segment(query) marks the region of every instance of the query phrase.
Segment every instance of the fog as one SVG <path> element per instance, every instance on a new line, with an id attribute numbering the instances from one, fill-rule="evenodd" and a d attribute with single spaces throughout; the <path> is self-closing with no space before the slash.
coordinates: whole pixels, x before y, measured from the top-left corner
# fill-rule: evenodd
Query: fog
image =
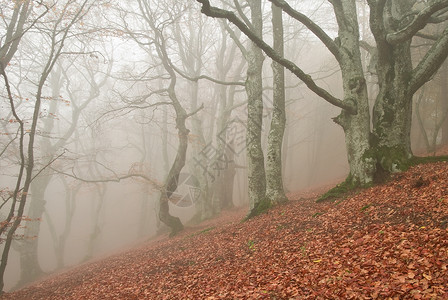
<path id="1" fill-rule="evenodd" d="M 176 73 L 175 91 L 180 103 L 190 115 L 185 124 L 190 131 L 186 161 L 180 177 L 179 185 L 169 202 L 170 213 L 189 226 L 205 219 L 219 215 L 219 211 L 207 211 L 207 202 L 230 190 L 214 189 L 230 166 L 235 170 L 230 191 L 233 206 L 243 209 L 248 208 L 246 143 L 247 97 L 244 89 L 247 67 L 243 49 L 249 46 L 248 39 L 232 27 L 228 28 L 220 21 L 201 15 L 199 6 L 189 1 L 149 1 L 151 5 L 142 7 L 140 1 L 87 1 L 80 17 L 75 14 L 85 1 L 55 1 L 54 9 L 44 14 L 44 8 L 36 4 L 24 27 L 31 29 L 22 36 L 19 45 L 6 70 L 11 87 L 15 109 L 29 132 L 40 87 L 42 92 L 34 148 L 35 167 L 22 222 L 15 235 L 6 269 L 5 290 L 11 290 L 38 278 L 45 273 L 57 272 L 78 264 L 116 252 L 169 232 L 158 216 L 160 193 L 179 145 L 175 111 L 169 97 L 170 76 L 154 44 L 163 46 Z M 286 72 L 287 125 L 283 142 L 283 180 L 285 191 L 295 192 L 330 183 L 335 184 L 343 180 L 349 172 L 343 129 L 332 121 L 341 110 L 329 104 L 310 91 L 293 74 Z M 285 17 L 285 57 L 297 63 L 320 84 L 337 96 L 342 96 L 341 74 L 329 51 L 306 31 Z M 6 87 L 3 81 L 0 85 L 1 114 L 0 159 L 0 187 L 5 204 L 1 208 L 0 215 L 3 221 L 10 208 L 6 195 L 14 190 L 20 167 L 18 131 L 19 127 L 12 114 Z M 265 57 L 263 69 L 263 146 L 265 151 L 272 112 L 272 78 L 271 61 Z M 325 1 L 304 1 L 303 10 L 308 12 L 330 32 L 337 33 L 334 17 Z M 24 278 L 25 269 L 31 269 L 23 255 L 32 243 L 37 244 L 37 261 L 43 273 L 37 269 L 35 276 Z M 224 137 L 224 143 L 232 142 L 233 160 L 211 160 L 220 145 L 220 135 L 224 129 L 229 130 Z M 265 6 L 264 40 L 271 42 L 270 6 Z M 12 18 L 14 2 L 0 4 L 4 18 Z M 2 41 L 6 40 L 7 28 L 1 24 Z"/>

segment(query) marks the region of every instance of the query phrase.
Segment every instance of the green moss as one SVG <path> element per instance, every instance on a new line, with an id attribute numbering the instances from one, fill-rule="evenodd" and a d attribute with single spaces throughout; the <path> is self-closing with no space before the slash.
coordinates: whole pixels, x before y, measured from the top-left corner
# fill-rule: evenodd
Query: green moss
<path id="1" fill-rule="evenodd" d="M 248 240 L 247 245 L 250 251 L 254 251 L 256 250 L 255 245 L 255 241 L 253 240 Z"/>
<path id="2" fill-rule="evenodd" d="M 390 173 L 407 170 L 412 165 L 412 161 L 407 156 L 407 154 L 404 148 L 398 147 L 373 147 L 365 151 L 362 157 L 364 161 L 372 160 L 377 162 L 374 177 L 374 182 L 372 183 L 361 186 L 360 183 L 355 181 L 350 174 L 344 182 L 331 189 L 320 197 L 318 198 L 316 202 L 320 202 L 328 200 L 336 200 L 345 197 L 357 188 L 364 188 L 372 186 L 372 184 L 376 184 L 384 182 L 388 180 Z"/>
<path id="3" fill-rule="evenodd" d="M 363 159 L 373 159 L 376 163 L 376 170 L 374 176 L 374 183 L 378 184 L 387 181 L 391 173 L 406 171 L 409 167 L 413 165 L 412 161 L 404 147 L 397 147 L 375 146 L 364 152 Z"/>
<path id="4" fill-rule="evenodd" d="M 407 152 L 402 147 L 387 147 L 383 146 L 369 149 L 363 154 L 362 160 L 373 159 L 377 161 L 376 170 L 373 183 L 365 186 L 361 186 L 356 182 L 355 182 L 350 174 L 344 182 L 331 189 L 317 199 L 316 202 L 330 201 L 334 201 L 338 199 L 338 204 L 344 198 L 355 191 L 358 188 L 366 188 L 372 186 L 373 184 L 377 184 L 385 182 L 390 178 L 390 173 L 405 171 L 414 165 L 437 162 L 444 161 L 448 161 L 448 156 L 415 157 L 408 158 Z M 367 207 L 362 210 L 369 208 Z"/>
<path id="5" fill-rule="evenodd" d="M 444 161 L 448 161 L 448 156 L 437 156 L 419 157 L 415 156 L 410 159 L 410 165 L 412 166 L 421 164 L 439 162 Z"/>
<path id="6" fill-rule="evenodd" d="M 364 211 L 370 207 L 371 207 L 371 204 L 366 204 L 368 205 L 365 205 L 359 210 Z"/>
<path id="7" fill-rule="evenodd" d="M 272 207 L 272 205 L 268 199 L 266 198 L 256 204 L 255 206 L 243 220 L 244 221 L 246 221 L 254 217 L 266 212 L 268 210 Z"/>
<path id="8" fill-rule="evenodd" d="M 208 232 L 216 228 L 214 227 L 216 226 L 211 226 L 213 227 L 209 227 L 202 230 L 198 232 L 196 232 L 190 235 L 192 237 L 200 235 Z"/>
<path id="9" fill-rule="evenodd" d="M 399 147 L 395 147 L 391 148 L 387 147 L 382 147 L 378 150 L 379 156 L 379 161 L 384 170 L 391 172 L 405 171 L 411 166 L 411 162 L 409 157 L 408 157 L 407 153 L 403 148 Z"/>
<path id="10" fill-rule="evenodd" d="M 376 157 L 379 164 L 376 168 L 381 167 L 383 171 L 390 173 L 406 171 L 412 166 L 420 164 L 430 163 L 444 161 L 448 161 L 448 156 L 441 156 L 419 157 L 408 157 L 407 152 L 401 147 L 377 147 L 373 152 Z"/>
<path id="11" fill-rule="evenodd" d="M 358 186 L 358 185 L 353 182 L 353 179 L 351 175 L 349 175 L 344 182 L 331 189 L 319 197 L 316 201 L 317 202 L 329 201 L 333 201 L 339 198 L 345 197 L 348 193 Z"/>

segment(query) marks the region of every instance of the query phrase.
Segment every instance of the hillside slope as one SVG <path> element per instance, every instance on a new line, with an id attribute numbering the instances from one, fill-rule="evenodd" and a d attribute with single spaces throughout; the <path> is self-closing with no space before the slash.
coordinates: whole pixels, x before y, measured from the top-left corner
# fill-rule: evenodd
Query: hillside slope
<path id="1" fill-rule="evenodd" d="M 242 212 L 233 213 L 222 222 L 212 223 L 195 231 L 190 230 L 172 239 L 166 238 L 109 258 L 78 267 L 66 273 L 49 278 L 17 292 L 3 295 L 2 299 L 306 299 L 426 299 L 448 299 L 448 163 L 441 162 L 413 167 L 407 172 L 395 175 L 391 182 L 365 190 L 356 195 L 330 203 L 315 203 L 313 199 L 299 199 L 300 195 L 291 195 L 291 201 L 245 223 L 241 223 Z"/>

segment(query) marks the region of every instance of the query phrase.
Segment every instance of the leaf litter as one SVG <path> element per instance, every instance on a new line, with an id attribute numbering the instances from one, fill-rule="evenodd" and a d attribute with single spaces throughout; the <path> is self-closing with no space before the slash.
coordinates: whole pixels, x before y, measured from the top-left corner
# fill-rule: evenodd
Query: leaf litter
<path id="1" fill-rule="evenodd" d="M 299 193 L 289 195 L 291 201 L 247 222 L 241 222 L 246 210 L 226 212 L 219 218 L 188 229 L 174 238 L 163 237 L 122 253 L 76 267 L 64 273 L 51 276 L 16 292 L 4 294 L 0 299 L 291 299 L 448 299 L 448 163 L 440 162 L 412 167 L 409 171 L 394 175 L 391 181 L 365 190 L 334 202 L 315 203 L 316 195 Z"/>

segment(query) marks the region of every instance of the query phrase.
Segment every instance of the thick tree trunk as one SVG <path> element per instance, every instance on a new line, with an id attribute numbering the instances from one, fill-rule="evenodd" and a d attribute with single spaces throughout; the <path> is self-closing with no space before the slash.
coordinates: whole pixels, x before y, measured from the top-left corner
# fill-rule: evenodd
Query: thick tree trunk
<path id="1" fill-rule="evenodd" d="M 216 149 L 216 159 L 213 165 L 217 167 L 212 170 L 213 174 L 212 182 L 213 196 L 213 211 L 219 213 L 223 207 L 226 191 L 226 186 L 224 176 L 224 174 L 227 170 L 227 165 L 219 164 L 217 160 L 228 161 L 226 154 L 226 150 L 228 141 L 228 129 L 227 129 L 229 114 L 227 111 L 227 86 L 222 86 L 218 87 L 219 107 L 219 114 L 217 120 L 217 131 L 219 136 L 216 140 L 217 144 Z M 219 80 L 224 80 L 224 79 L 220 70 Z M 224 51 L 221 52 L 222 56 Z"/>
<path id="2" fill-rule="evenodd" d="M 78 185 L 71 190 L 67 183 L 63 179 L 66 192 L 65 199 L 65 224 L 62 232 L 59 236 L 54 239 L 55 245 L 55 252 L 57 264 L 55 269 L 62 269 L 65 265 L 64 259 L 65 255 L 66 243 L 69 236 L 71 232 L 72 224 L 73 219 L 76 208 L 77 199 L 77 195 L 82 185 Z M 56 233 L 56 229 L 53 223 L 49 221 L 49 225 L 53 228 L 51 228 L 52 234 Z M 50 218 L 48 213 L 45 213 L 45 216 L 49 219 Z"/>
<path id="3" fill-rule="evenodd" d="M 169 227 L 170 227 L 171 231 L 170 235 L 171 237 L 182 231 L 184 227 L 182 223 L 178 217 L 176 217 L 172 216 L 169 212 L 169 198 L 167 198 L 168 194 L 166 192 L 162 192 L 162 194 L 160 197 L 159 217 L 162 222 Z"/>
<path id="4" fill-rule="evenodd" d="M 357 14 L 355 1 L 350 0 L 342 1 L 341 5 L 334 5 L 339 27 L 339 32 L 338 41 L 340 50 L 339 64 L 341 68 L 343 83 L 344 99 L 348 102 L 354 102 L 357 109 L 357 113 L 353 114 L 344 109 L 334 121 L 343 127 L 344 132 L 350 172 L 346 182 L 349 186 L 366 185 L 372 182 L 375 170 L 376 159 L 367 155 L 370 148 L 370 119 L 367 86 L 363 71 L 359 42 L 359 33 L 357 19 Z"/>
<path id="5" fill-rule="evenodd" d="M 288 201 L 284 192 L 282 170 L 282 148 L 286 122 L 285 101 L 285 82 L 284 67 L 276 62 L 272 62 L 273 78 L 273 111 L 270 129 L 268 138 L 268 142 L 266 162 L 266 196 L 272 204 Z M 283 38 L 283 33 L 282 10 L 272 3 L 272 14 L 274 50 L 282 56 L 284 55 Z"/>
<path id="6" fill-rule="evenodd" d="M 448 110 L 448 62 L 445 62 L 440 71 L 440 94 L 441 100 L 440 98 L 442 109 L 442 113 L 446 113 Z M 442 135 L 441 144 L 443 145 L 447 145 L 448 143 L 448 117 L 445 117 L 442 124 Z"/>
<path id="7" fill-rule="evenodd" d="M 250 215 L 255 215 L 267 205 L 266 194 L 266 183 L 264 161 L 264 157 L 262 149 L 261 140 L 263 109 L 262 92 L 262 69 L 264 57 L 261 50 L 258 46 L 252 43 L 247 54 L 248 66 L 246 84 L 246 91 L 248 99 L 248 108 L 247 135 L 246 139 L 248 160 L 248 175 L 249 187 Z M 250 0 L 252 26 L 260 38 L 262 34 L 262 21 L 261 0 Z"/>
<path id="8" fill-rule="evenodd" d="M 378 161 L 378 171 L 393 172 L 397 172 L 405 170 L 409 164 L 409 160 L 412 156 L 410 138 L 412 114 L 412 95 L 409 90 L 409 84 L 412 72 L 412 65 L 410 49 L 410 42 L 405 42 L 398 45 L 385 47 L 379 52 L 377 69 L 379 88 L 379 93 L 377 97 L 373 111 L 373 144 L 375 155 Z"/>

